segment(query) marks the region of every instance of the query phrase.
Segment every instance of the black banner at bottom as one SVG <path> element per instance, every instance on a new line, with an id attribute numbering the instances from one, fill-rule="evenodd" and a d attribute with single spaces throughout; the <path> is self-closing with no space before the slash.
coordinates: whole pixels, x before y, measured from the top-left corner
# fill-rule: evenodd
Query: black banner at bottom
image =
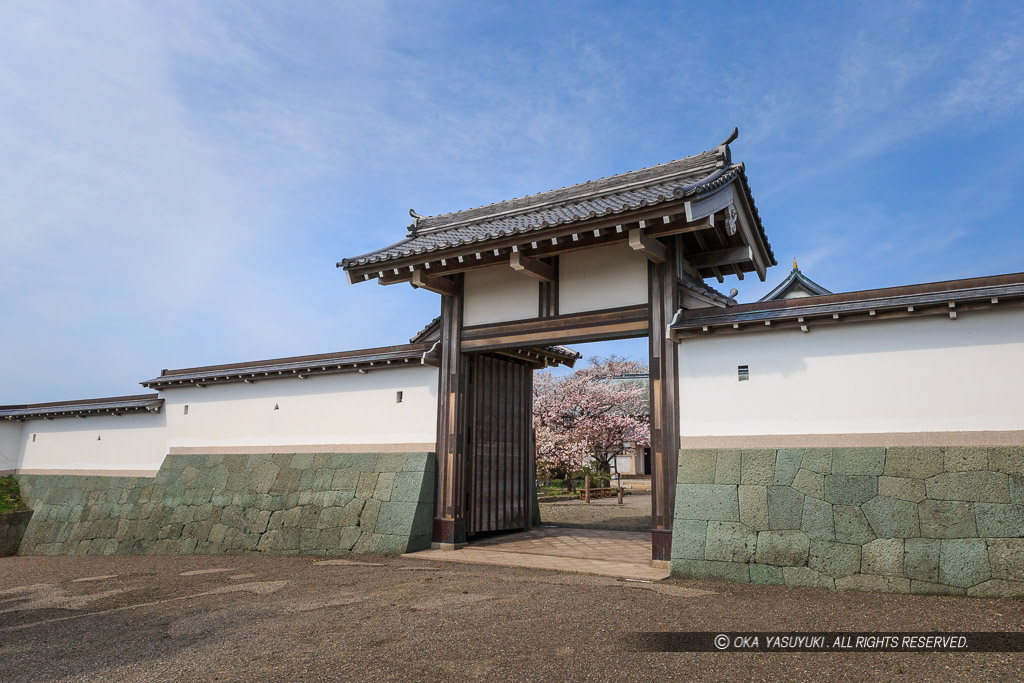
<path id="1" fill-rule="evenodd" d="M 766 632 L 637 632 L 630 635 L 631 650 L 641 652 L 966 652 L 1024 652 L 1024 632 Z"/>

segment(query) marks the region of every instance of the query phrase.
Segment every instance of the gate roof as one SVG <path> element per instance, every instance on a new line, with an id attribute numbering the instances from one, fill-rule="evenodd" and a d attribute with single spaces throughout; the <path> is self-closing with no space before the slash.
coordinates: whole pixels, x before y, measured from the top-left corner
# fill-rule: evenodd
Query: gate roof
<path id="1" fill-rule="evenodd" d="M 411 280 L 414 270 L 426 270 L 436 277 L 508 260 L 508 254 L 521 248 L 536 258 L 626 239 L 628 230 L 639 226 L 649 238 L 684 233 L 689 237 L 686 253 L 697 257 L 697 267 L 703 277 L 757 271 L 763 280 L 765 267 L 776 263 L 750 191 L 743 163 L 732 163 L 729 146 L 737 131 L 713 150 L 656 166 L 463 211 L 427 217 L 414 214 L 405 238 L 387 247 L 340 261 L 353 283 L 379 277 L 382 285 Z"/>

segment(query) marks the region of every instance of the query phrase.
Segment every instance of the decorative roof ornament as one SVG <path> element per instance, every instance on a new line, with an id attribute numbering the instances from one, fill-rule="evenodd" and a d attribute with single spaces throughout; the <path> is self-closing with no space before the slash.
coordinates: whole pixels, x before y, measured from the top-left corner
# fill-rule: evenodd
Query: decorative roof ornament
<path id="1" fill-rule="evenodd" d="M 764 297 L 758 300 L 762 302 L 825 295 L 833 293 L 805 276 L 799 269 L 796 257 L 793 258 L 793 269 L 783 281 Z"/>
<path id="2" fill-rule="evenodd" d="M 409 212 L 410 216 L 414 218 L 413 223 L 409 226 L 408 230 L 409 236 L 416 236 L 419 225 L 420 220 L 424 217 L 413 210 L 415 209 L 410 209 Z"/>

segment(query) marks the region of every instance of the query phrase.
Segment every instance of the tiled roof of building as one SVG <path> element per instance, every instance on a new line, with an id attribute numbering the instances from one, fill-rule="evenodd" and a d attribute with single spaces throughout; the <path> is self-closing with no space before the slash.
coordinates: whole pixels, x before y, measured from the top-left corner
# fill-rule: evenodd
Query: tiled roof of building
<path id="1" fill-rule="evenodd" d="M 164 402 L 157 394 L 140 395 L 76 400 L 33 404 L 0 406 L 0 418 L 8 420 L 41 419 L 49 419 L 61 417 L 87 417 L 92 415 L 111 414 L 116 415 L 133 412 L 159 412 Z"/>
<path id="2" fill-rule="evenodd" d="M 680 282 L 684 287 L 695 293 L 719 302 L 726 306 L 732 306 L 737 304 L 735 299 L 720 292 L 704 282 L 688 275 L 684 275 Z"/>
<path id="3" fill-rule="evenodd" d="M 932 315 L 948 315 L 951 319 L 976 310 L 1012 306 L 1024 301 L 1024 273 L 1010 274 L 805 297 L 741 304 L 724 309 L 711 308 L 681 311 L 670 327 L 674 338 L 699 337 L 711 334 L 729 334 L 759 331 L 798 329 L 805 332 L 817 326 L 885 320 Z"/>
<path id="4" fill-rule="evenodd" d="M 434 365 L 434 360 L 430 356 L 430 344 L 420 343 L 322 354 L 162 371 L 160 376 L 140 383 L 147 388 L 164 389 L 179 386 L 217 384 L 295 377 L 304 378 L 309 375 L 356 371 L 363 371 L 421 363 Z"/>
<path id="5" fill-rule="evenodd" d="M 825 295 L 833 293 L 805 276 L 797 267 L 794 259 L 794 268 L 782 282 L 770 292 L 759 300 L 759 302 L 773 301 L 785 298 L 787 293 L 795 289 L 803 289 L 811 295 Z"/>
<path id="6" fill-rule="evenodd" d="M 757 213 L 747 187 L 743 164 L 732 164 L 728 144 L 724 143 L 715 149 L 664 164 L 472 209 L 429 217 L 415 215 L 406 238 L 385 248 L 343 260 L 339 265 L 346 268 L 375 264 L 542 230 L 602 216 L 612 215 L 698 195 L 738 180 L 742 182 L 756 218 Z M 757 227 L 770 255 L 770 247 L 758 217 Z"/>

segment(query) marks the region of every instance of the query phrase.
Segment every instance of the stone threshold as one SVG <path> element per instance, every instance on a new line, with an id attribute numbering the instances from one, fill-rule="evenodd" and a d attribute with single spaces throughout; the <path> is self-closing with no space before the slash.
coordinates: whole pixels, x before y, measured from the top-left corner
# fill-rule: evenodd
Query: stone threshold
<path id="1" fill-rule="evenodd" d="M 458 550 L 426 550 L 402 555 L 409 558 L 436 561 L 516 567 L 585 574 L 591 574 L 619 578 L 654 581 L 658 581 L 668 578 L 670 572 L 667 568 L 646 566 L 642 564 L 528 553 L 490 550 L 482 548 L 466 547 Z"/>

